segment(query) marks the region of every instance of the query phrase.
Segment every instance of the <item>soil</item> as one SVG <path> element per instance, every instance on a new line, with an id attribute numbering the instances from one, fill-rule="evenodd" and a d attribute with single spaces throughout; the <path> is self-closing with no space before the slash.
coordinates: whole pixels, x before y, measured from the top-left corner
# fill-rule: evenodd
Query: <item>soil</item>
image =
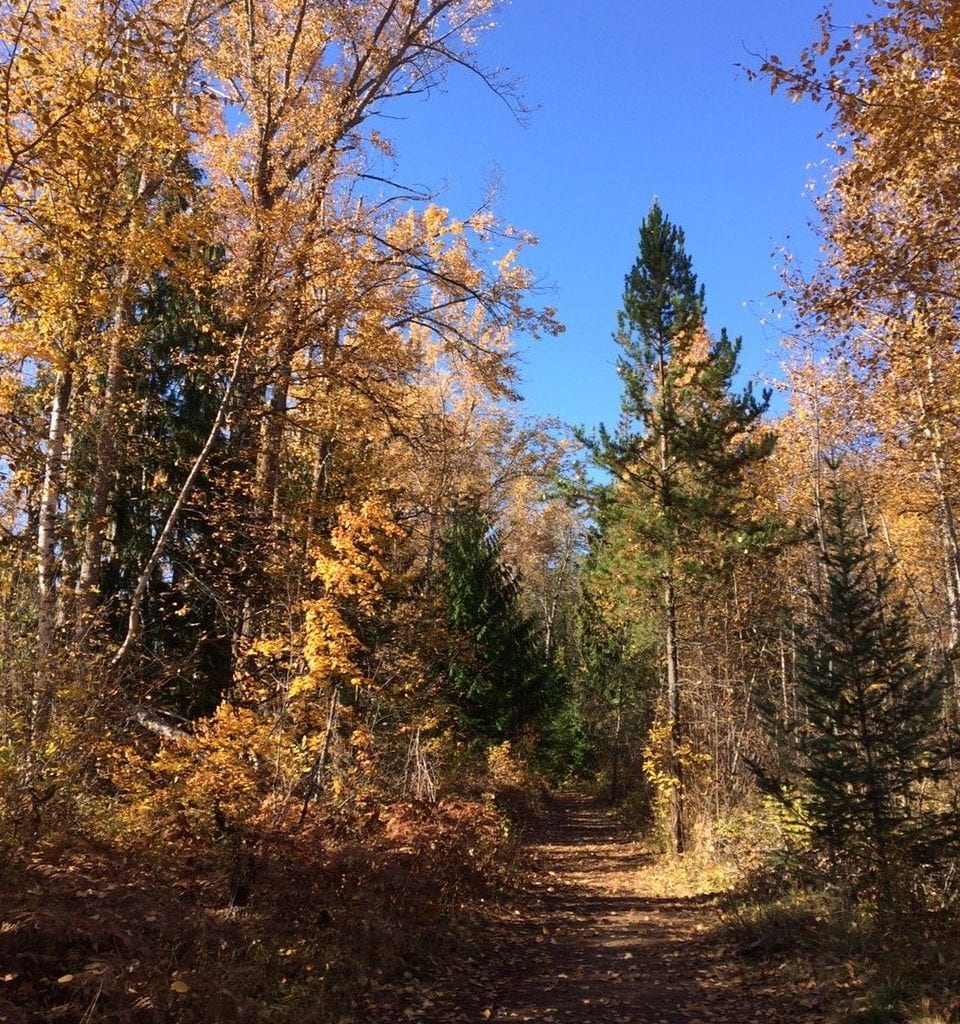
<path id="1" fill-rule="evenodd" d="M 583 798 L 569 798 L 555 804 L 529 836 L 526 847 L 530 869 L 522 889 L 472 937 L 471 954 L 455 958 L 459 968 L 440 979 L 410 977 L 396 1006 L 366 1020 L 430 1024 L 481 1021 L 589 1022 L 596 1024 L 706 1024 L 710 1022 L 786 1022 L 812 1024 L 827 1019 L 819 1010 L 820 996 L 806 997 L 794 985 L 780 984 L 768 965 L 754 963 L 723 938 L 711 897 L 666 895 L 653 856 L 604 809 Z"/>

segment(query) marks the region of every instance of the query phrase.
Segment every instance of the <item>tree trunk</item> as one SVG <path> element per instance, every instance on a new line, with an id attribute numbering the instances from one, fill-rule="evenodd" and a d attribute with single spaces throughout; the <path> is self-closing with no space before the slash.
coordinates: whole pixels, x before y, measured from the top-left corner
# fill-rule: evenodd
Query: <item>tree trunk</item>
<path id="1" fill-rule="evenodd" d="M 278 513 L 278 487 L 281 447 L 288 408 L 288 395 L 291 378 L 291 353 L 285 350 L 280 355 L 280 365 L 276 379 L 272 382 L 270 396 L 265 405 L 265 416 L 262 428 L 257 461 L 255 491 L 255 507 L 258 518 L 267 521 L 276 520 Z"/>
<path id="2" fill-rule="evenodd" d="M 72 392 L 72 371 L 63 369 L 57 374 L 50 414 L 38 529 L 38 583 L 39 593 L 38 648 L 42 654 L 48 653 L 52 645 L 56 619 L 57 592 L 56 551 L 56 523 L 62 487 L 64 446 L 66 433 L 68 408 Z"/>
<path id="3" fill-rule="evenodd" d="M 664 573 L 663 602 L 665 617 L 665 644 L 668 727 L 668 763 L 672 779 L 669 804 L 669 826 L 672 851 L 680 855 L 685 850 L 683 765 L 679 753 L 682 741 L 682 714 L 677 643 L 676 599 L 672 570 L 668 569 Z"/>
<path id="4" fill-rule="evenodd" d="M 674 568 L 675 538 L 673 534 L 673 498 L 671 482 L 671 436 L 670 425 L 675 414 L 669 399 L 668 374 L 669 347 L 661 342 L 658 370 L 662 407 L 659 447 L 659 503 L 667 528 L 665 551 L 666 563 L 662 575 L 663 586 L 664 636 L 666 672 L 668 742 L 667 761 L 670 780 L 668 823 L 672 853 L 681 854 L 685 851 L 684 819 L 684 789 L 683 768 L 679 754 L 682 737 L 681 705 Z"/>
<path id="5" fill-rule="evenodd" d="M 39 601 L 37 631 L 38 666 L 37 675 L 32 684 L 27 732 L 27 763 L 32 762 L 32 751 L 46 734 L 52 712 L 55 689 L 49 670 L 49 659 L 54 647 L 57 617 L 57 519 L 62 487 L 65 437 L 72 389 L 72 370 L 66 369 L 58 372 L 55 381 L 49 421 L 43 483 L 41 493 L 37 540 Z"/>
<path id="6" fill-rule="evenodd" d="M 214 420 L 202 450 L 197 455 L 169 513 L 152 551 L 139 576 L 132 595 L 125 638 L 111 661 L 112 666 L 121 663 L 128 654 L 139 635 L 142 623 L 141 618 L 143 602 L 148 590 L 151 577 L 177 524 L 198 476 L 205 465 L 224 427 L 244 360 L 246 349 L 246 336 L 242 332 L 238 340 L 230 375 Z"/>
<path id="7" fill-rule="evenodd" d="M 308 288 L 303 264 L 296 268 L 296 295 L 289 316 L 290 331 L 279 340 L 276 353 L 277 367 L 269 386 L 269 396 L 264 403 L 264 414 L 257 457 L 255 485 L 255 510 L 259 520 L 271 522 L 277 519 L 280 513 L 278 486 L 283 436 L 287 421 L 289 391 L 293 375 L 293 361 L 297 350 L 296 329 L 306 319 L 304 291 Z M 264 196 L 265 208 L 270 209 L 271 201 Z M 321 201 L 321 217 L 323 205 Z"/>
<path id="8" fill-rule="evenodd" d="M 926 399 L 922 388 L 917 387 L 915 393 L 924 434 L 930 443 L 929 456 L 933 471 L 934 489 L 940 509 L 941 526 L 945 560 L 945 579 L 948 599 L 949 633 L 947 648 L 947 660 L 955 688 L 957 683 L 955 662 L 960 646 L 960 545 L 955 514 L 948 486 L 946 466 L 943 454 L 943 443 L 939 422 L 929 415 Z M 927 366 L 928 384 L 932 387 L 934 383 L 932 363 L 928 356 Z"/>
<path id="9" fill-rule="evenodd" d="M 620 795 L 620 781 L 622 758 L 623 726 L 625 697 L 625 690 L 623 678 L 618 678 L 618 692 L 612 756 L 610 794 L 610 803 L 615 804 Z"/>
<path id="10" fill-rule="evenodd" d="M 84 538 L 84 546 L 77 585 L 78 609 L 79 616 L 75 627 L 79 637 L 90 626 L 90 619 L 99 602 L 103 552 L 108 522 L 108 507 L 111 487 L 118 467 L 119 454 L 118 427 L 123 351 L 123 328 L 125 298 L 121 298 L 118 303 L 108 358 L 106 380 L 102 398 L 101 412 L 97 424 L 97 446 L 90 507 Z"/>
<path id="11" fill-rule="evenodd" d="M 110 342 L 101 410 L 97 425 L 97 450 L 92 489 L 91 506 L 85 532 L 84 547 L 76 590 L 78 599 L 78 618 L 75 628 L 79 636 L 88 628 L 90 618 L 99 603 L 103 551 L 107 526 L 107 514 L 110 490 L 118 468 L 120 448 L 119 441 L 119 416 L 123 369 L 125 332 L 131 322 L 133 312 L 130 291 L 132 272 L 127 262 L 119 272 L 115 286 L 117 297 L 111 324 Z M 150 183 L 145 173 L 141 172 L 130 210 L 127 242 L 132 241 L 134 228 L 134 210 L 153 193 L 160 182 Z"/>

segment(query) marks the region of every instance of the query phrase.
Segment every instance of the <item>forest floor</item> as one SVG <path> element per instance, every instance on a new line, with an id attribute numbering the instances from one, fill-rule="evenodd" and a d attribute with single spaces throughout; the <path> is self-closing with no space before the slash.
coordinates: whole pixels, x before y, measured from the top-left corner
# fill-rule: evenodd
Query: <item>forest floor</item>
<path id="1" fill-rule="evenodd" d="M 524 843 L 528 868 L 524 885 L 487 920 L 481 932 L 473 935 L 469 955 L 461 954 L 457 969 L 440 978 L 408 977 L 389 1000 L 380 992 L 377 1006 L 368 1005 L 364 1020 L 431 1024 L 478 1021 L 590 1022 L 594 1024 L 701 1024 L 720 1021 L 813 1022 L 828 1020 L 822 986 L 785 969 L 783 962 L 758 964 L 724 938 L 714 900 L 708 895 L 675 895 L 656 859 L 607 810 L 580 796 L 559 799 L 529 832 Z"/>
<path id="2" fill-rule="evenodd" d="M 78 1021 L 108 1024 L 245 1024 L 317 1020 L 326 1024 L 458 1024 L 529 1021 L 559 1024 L 821 1024 L 960 1024 L 960 970 L 957 935 L 936 938 L 907 925 L 897 934 L 897 960 L 871 957 L 859 942 L 839 940 L 841 931 L 825 905 L 765 917 L 757 928 L 734 901 L 700 891 L 696 865 L 653 855 L 610 811 L 582 796 L 554 797 L 522 834 L 515 865 L 504 864 L 497 816 L 474 801 L 446 801 L 434 807 L 404 802 L 364 816 L 346 838 L 337 839 L 332 824 L 319 816 L 313 831 L 285 839 L 261 857 L 248 905 L 224 907 L 224 869 L 184 851 L 174 867 L 76 838 L 68 846 L 38 845 L 0 865 L 0 1024 L 49 1024 Z"/>

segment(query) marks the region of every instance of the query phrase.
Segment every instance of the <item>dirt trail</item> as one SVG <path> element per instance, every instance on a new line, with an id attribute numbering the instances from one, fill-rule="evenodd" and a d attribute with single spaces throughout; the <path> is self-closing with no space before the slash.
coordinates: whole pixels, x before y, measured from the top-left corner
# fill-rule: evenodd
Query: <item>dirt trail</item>
<path id="1" fill-rule="evenodd" d="M 476 954 L 441 984 L 411 986 L 411 1002 L 393 1019 L 431 1024 L 478 1021 L 590 1022 L 596 1024 L 699 1024 L 761 1021 L 812 1024 L 823 1019 L 812 1007 L 802 1007 L 769 984 L 769 977 L 711 935 L 718 918 L 706 898 L 660 896 L 654 887 L 650 856 L 619 827 L 609 813 L 585 800 L 570 798 L 557 804 L 528 841 L 534 870 L 524 894 L 482 937 Z"/>

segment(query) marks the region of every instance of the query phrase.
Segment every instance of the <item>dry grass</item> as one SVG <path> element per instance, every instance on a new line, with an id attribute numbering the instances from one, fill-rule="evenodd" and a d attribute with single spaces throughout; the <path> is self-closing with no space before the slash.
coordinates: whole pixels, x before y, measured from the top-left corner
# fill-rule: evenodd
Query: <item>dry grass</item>
<path id="1" fill-rule="evenodd" d="M 955 916 L 918 910 L 892 921 L 881 919 L 867 900 L 851 901 L 825 884 L 792 884 L 782 868 L 775 873 L 768 868 L 743 877 L 721 900 L 722 931 L 759 970 L 781 978 L 788 975 L 819 993 L 826 1019 L 847 1024 L 960 1024 L 960 923 Z"/>

